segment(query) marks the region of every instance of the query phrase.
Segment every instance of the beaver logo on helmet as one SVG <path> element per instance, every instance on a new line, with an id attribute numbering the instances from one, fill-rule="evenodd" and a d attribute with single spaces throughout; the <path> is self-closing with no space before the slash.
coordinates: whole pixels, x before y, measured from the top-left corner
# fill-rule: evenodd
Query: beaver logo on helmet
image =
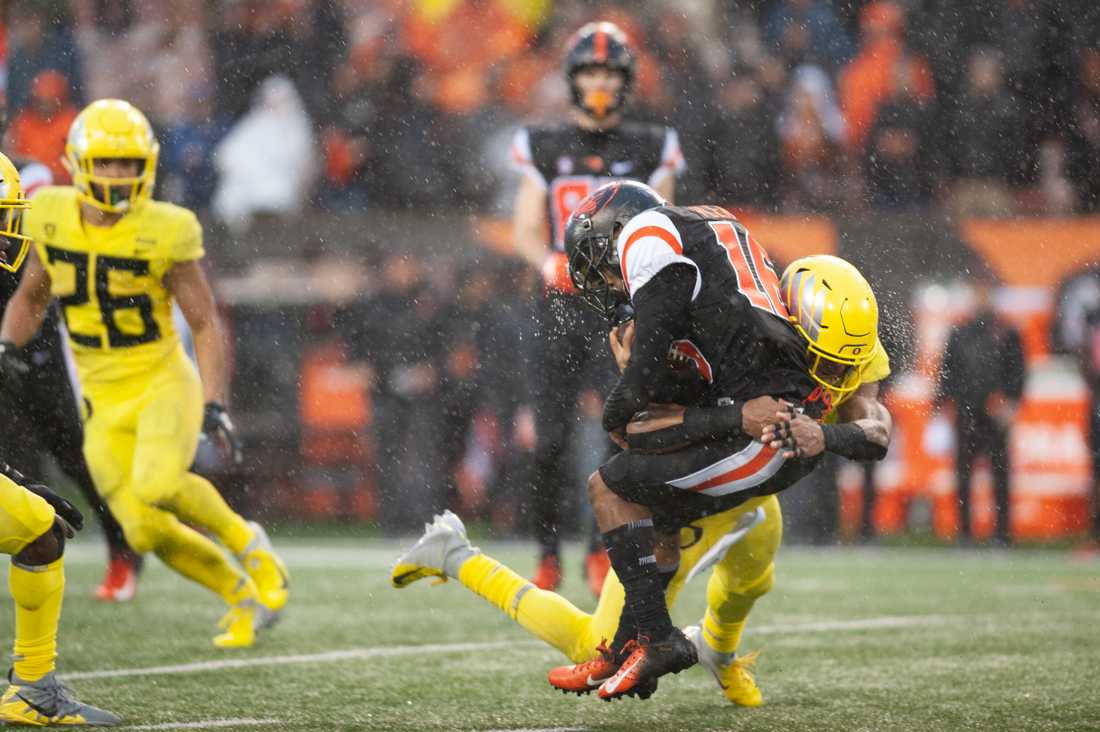
<path id="1" fill-rule="evenodd" d="M 616 309 L 626 298 L 625 289 L 615 286 L 612 281 L 619 268 L 615 239 L 627 222 L 641 212 L 665 205 L 666 201 L 654 190 L 645 184 L 634 181 L 621 181 L 605 184 L 584 199 L 575 207 L 566 224 L 564 240 L 571 280 L 585 303 L 612 319 Z"/>
<path id="2" fill-rule="evenodd" d="M 619 192 L 620 183 L 612 183 L 602 187 L 581 201 L 574 210 L 572 214 L 574 216 L 586 215 L 590 217 L 600 210 L 604 208 L 614 197 Z"/>

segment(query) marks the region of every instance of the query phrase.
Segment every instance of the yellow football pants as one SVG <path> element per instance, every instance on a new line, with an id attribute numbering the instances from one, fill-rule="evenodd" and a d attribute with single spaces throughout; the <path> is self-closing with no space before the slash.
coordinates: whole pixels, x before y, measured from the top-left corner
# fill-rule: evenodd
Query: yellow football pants
<path id="1" fill-rule="evenodd" d="M 47 501 L 11 480 L 6 476 L 0 474 L 0 553 L 11 555 L 17 554 L 52 527 L 55 517 L 55 510 Z"/>
<path id="2" fill-rule="evenodd" d="M 733 530 L 742 515 L 762 507 L 765 519 L 751 529 L 713 568 L 707 586 L 707 613 L 703 622 L 707 640 L 716 650 L 735 649 L 747 616 L 756 600 L 770 590 L 774 581 L 774 559 L 781 542 L 782 520 L 779 504 L 775 495 L 751 500 L 737 508 L 696 522 L 682 531 L 680 565 L 666 592 L 667 604 L 672 607 L 692 568 L 717 541 Z M 459 574 L 460 582 L 495 605 L 532 634 L 556 648 L 576 663 L 594 658 L 598 643 L 614 637 L 624 602 L 624 590 L 613 571 L 608 574 L 595 613 L 585 613 L 557 593 L 538 589 L 527 580 L 490 557 L 476 555 L 464 563 Z"/>
<path id="3" fill-rule="evenodd" d="M 152 372 L 127 381 L 85 385 L 86 411 L 84 453 L 95 484 L 121 526 L 131 547 L 139 553 L 154 552 L 172 568 L 230 599 L 243 576 L 215 544 L 181 522 L 180 518 L 209 530 L 236 554 L 244 549 L 252 534 L 243 519 L 230 509 L 208 480 L 189 472 L 201 430 L 203 407 L 201 383 L 193 365 L 180 350 Z"/>

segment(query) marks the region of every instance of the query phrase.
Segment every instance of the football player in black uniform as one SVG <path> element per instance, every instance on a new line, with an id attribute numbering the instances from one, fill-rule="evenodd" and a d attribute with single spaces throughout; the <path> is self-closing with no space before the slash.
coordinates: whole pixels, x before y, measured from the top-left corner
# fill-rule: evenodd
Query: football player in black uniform
<path id="1" fill-rule="evenodd" d="M 561 486 L 571 484 L 565 451 L 580 417 L 576 409 L 579 394 L 587 387 L 606 392 L 611 367 L 604 342 L 605 322 L 582 306 L 569 280 L 563 242 L 564 224 L 576 204 L 610 179 L 644 180 L 671 201 L 677 176 L 685 166 L 676 133 L 670 128 L 627 121 L 623 116 L 634 78 L 635 60 L 624 33 L 612 23 L 601 22 L 584 25 L 569 41 L 564 64 L 573 99 L 573 119 L 566 124 L 521 128 L 512 146 L 513 163 L 522 172 L 512 220 L 518 253 L 543 274 L 545 289 L 537 308 L 539 329 L 534 356 L 533 396 L 537 437 L 531 516 L 541 555 L 534 583 L 548 590 L 560 584 L 558 521 Z M 607 570 L 606 556 L 594 543 L 585 564 L 590 586 L 597 595 Z"/>
<path id="2" fill-rule="evenodd" d="M 886 358 L 877 339 L 877 308 L 872 297 L 849 301 L 833 326 L 842 348 L 836 353 L 813 346 L 825 324 L 821 284 L 811 275 L 795 273 L 786 285 L 795 291 L 801 320 L 794 324 L 780 291 L 780 282 L 765 252 L 731 214 L 718 207 L 671 207 L 645 185 L 627 182 L 605 185 L 579 204 L 570 218 L 565 237 L 572 280 L 586 302 L 609 317 L 627 301 L 635 310 L 635 321 L 625 329 L 612 331 L 611 345 L 623 374 L 606 400 L 602 425 L 624 449 L 589 478 L 589 495 L 613 567 L 625 591 L 625 606 L 605 663 L 616 670 L 598 687 L 601 698 L 652 694 L 659 676 L 684 669 L 697 662 L 697 646 L 670 623 L 659 567 L 675 560 L 676 546 L 657 548 L 658 531 L 733 508 L 750 499 L 784 490 L 810 471 L 821 452 L 807 449 L 818 431 L 826 449 L 862 459 L 884 457 L 890 431 L 865 428 L 858 423 L 820 427 L 816 422 L 856 392 L 866 373 Z M 692 395 L 668 383 L 666 363 L 671 348 L 695 365 L 702 382 Z M 645 410 L 662 401 L 689 405 L 669 429 L 639 432 L 628 427 L 647 421 Z M 568 666 L 549 678 L 558 687 L 575 686 Z M 654 516 L 670 526 L 654 528 Z"/>
<path id="3" fill-rule="evenodd" d="M 51 455 L 59 468 L 78 488 L 99 519 L 108 547 L 109 560 L 106 574 L 95 592 L 96 598 L 107 601 L 127 601 L 133 598 L 142 561 L 129 547 L 116 520 L 99 497 L 83 457 L 81 419 L 66 363 L 56 308 L 51 308 L 38 335 L 21 349 L 0 341 L 0 371 L 3 375 L 0 408 L 7 417 L 0 421 L 0 444 L 5 445 L 5 460 L 15 469 L 27 475 L 42 476 L 46 457 Z M 32 198 L 36 189 L 52 184 L 52 175 L 47 167 L 38 162 L 12 158 L 21 176 L 25 197 Z M 20 273 L 0 271 L 0 314 L 4 311 L 20 280 Z M 3 129 L 5 113 L 0 102 L 0 135 Z"/>

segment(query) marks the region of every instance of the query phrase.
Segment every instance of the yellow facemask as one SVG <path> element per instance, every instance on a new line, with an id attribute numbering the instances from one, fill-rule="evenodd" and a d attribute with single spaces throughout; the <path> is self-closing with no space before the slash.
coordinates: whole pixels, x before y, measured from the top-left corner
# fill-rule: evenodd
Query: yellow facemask
<path id="1" fill-rule="evenodd" d="M 23 211 L 29 208 L 29 203 L 23 194 L 18 171 L 10 159 L 0 153 L 0 246 L 0 268 L 12 272 L 17 272 L 26 257 L 31 240 L 21 232 L 21 219 Z"/>
<path id="2" fill-rule="evenodd" d="M 159 144 L 147 119 L 139 110 L 126 101 L 114 99 L 104 99 L 91 103 L 76 118 L 70 128 L 63 161 L 71 176 L 82 201 L 110 213 L 125 213 L 138 207 L 152 196 L 159 152 Z M 137 175 L 126 177 L 105 176 L 95 173 L 95 161 L 107 159 L 130 159 L 138 161 Z"/>

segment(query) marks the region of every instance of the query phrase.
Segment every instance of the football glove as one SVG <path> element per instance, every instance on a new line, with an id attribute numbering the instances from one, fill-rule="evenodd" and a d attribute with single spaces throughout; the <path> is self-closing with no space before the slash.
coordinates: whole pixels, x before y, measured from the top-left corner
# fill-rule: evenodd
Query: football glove
<path id="1" fill-rule="evenodd" d="M 41 497 L 55 509 L 56 515 L 61 521 L 67 538 L 74 538 L 75 531 L 79 531 L 83 528 L 84 520 L 83 516 L 78 508 L 65 498 L 55 493 L 46 485 L 33 483 L 23 485 L 27 490 Z"/>
<path id="2" fill-rule="evenodd" d="M 216 402 L 207 402 L 204 408 L 204 415 L 202 431 L 208 440 L 220 439 L 228 447 L 233 464 L 240 465 L 243 461 L 243 455 L 242 446 L 235 427 L 224 406 Z"/>
<path id="3" fill-rule="evenodd" d="M 0 387 L 10 392 L 19 392 L 23 379 L 30 371 L 30 367 L 19 355 L 20 350 L 13 342 L 5 340 L 0 342 Z"/>

